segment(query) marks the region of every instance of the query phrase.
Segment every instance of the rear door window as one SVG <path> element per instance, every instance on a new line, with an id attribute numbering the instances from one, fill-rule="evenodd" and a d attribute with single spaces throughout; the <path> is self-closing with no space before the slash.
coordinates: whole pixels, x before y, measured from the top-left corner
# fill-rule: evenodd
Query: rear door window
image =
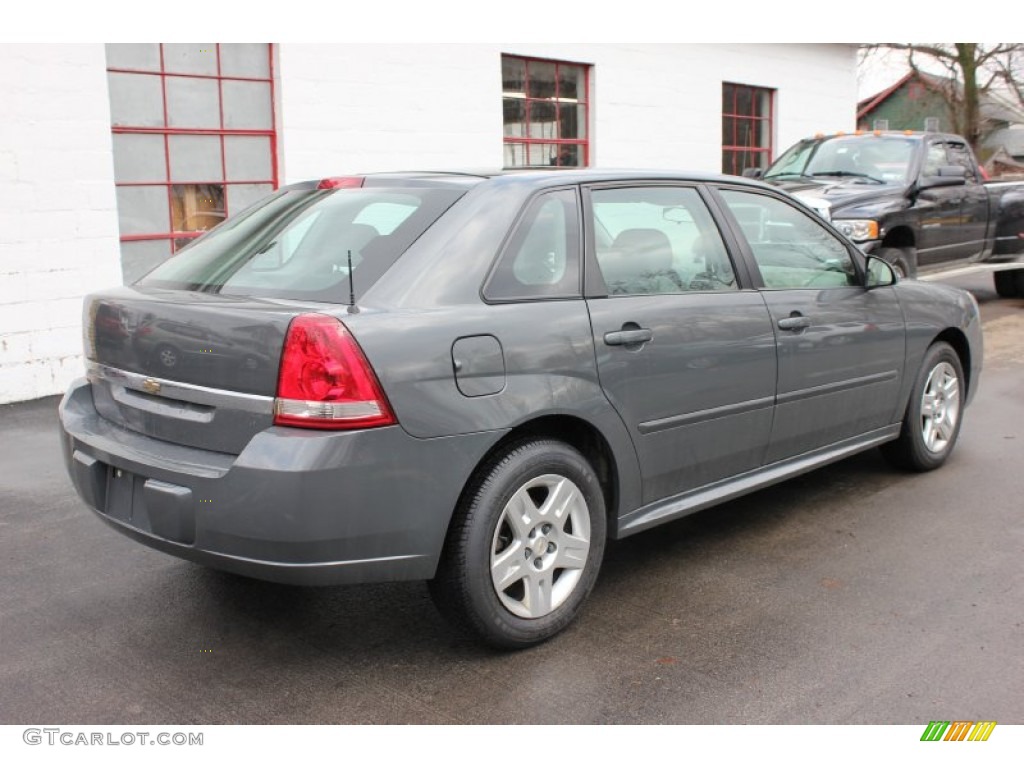
<path id="1" fill-rule="evenodd" d="M 643 187 L 595 189 L 591 193 L 594 228 L 595 256 L 609 295 L 668 294 L 708 291 L 737 290 L 736 278 L 722 238 L 706 206 L 695 189 L 687 187 L 641 186 Z"/>

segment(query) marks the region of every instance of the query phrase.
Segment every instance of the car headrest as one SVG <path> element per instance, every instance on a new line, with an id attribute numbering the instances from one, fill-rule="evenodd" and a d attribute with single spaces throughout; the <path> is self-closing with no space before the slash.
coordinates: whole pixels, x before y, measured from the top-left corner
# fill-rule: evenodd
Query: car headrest
<path id="1" fill-rule="evenodd" d="M 673 264 L 673 255 L 669 237 L 659 230 L 647 228 L 625 229 L 617 235 L 612 244 L 613 249 L 623 254 L 624 260 L 634 273 L 649 272 L 654 273 L 671 269 Z"/>

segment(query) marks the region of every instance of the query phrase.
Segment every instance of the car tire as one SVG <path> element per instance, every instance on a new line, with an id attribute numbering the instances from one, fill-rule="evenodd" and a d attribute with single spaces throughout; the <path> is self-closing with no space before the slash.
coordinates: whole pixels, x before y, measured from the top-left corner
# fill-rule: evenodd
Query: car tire
<path id="1" fill-rule="evenodd" d="M 1003 270 L 994 273 L 994 284 L 997 295 L 1001 298 L 1015 298 L 1024 296 L 1024 270 Z"/>
<path id="2" fill-rule="evenodd" d="M 916 277 L 917 269 L 916 249 L 912 248 L 903 248 L 887 247 L 879 250 L 877 256 L 890 264 L 896 272 L 899 279 L 910 278 Z"/>
<path id="3" fill-rule="evenodd" d="M 900 468 L 921 472 L 936 469 L 944 463 L 954 448 L 959 434 L 964 407 L 965 381 L 962 366 L 958 355 L 948 343 L 936 342 L 927 350 L 913 387 L 898 439 L 882 446 L 882 452 L 891 463 Z"/>
<path id="4" fill-rule="evenodd" d="M 596 581 L 605 548 L 606 516 L 602 486 L 588 461 L 570 445 L 551 439 L 532 439 L 514 444 L 483 466 L 473 477 L 450 527 L 436 576 L 429 583 L 430 594 L 438 608 L 450 621 L 492 646 L 504 649 L 521 649 L 544 642 L 563 630 L 576 616 Z"/>

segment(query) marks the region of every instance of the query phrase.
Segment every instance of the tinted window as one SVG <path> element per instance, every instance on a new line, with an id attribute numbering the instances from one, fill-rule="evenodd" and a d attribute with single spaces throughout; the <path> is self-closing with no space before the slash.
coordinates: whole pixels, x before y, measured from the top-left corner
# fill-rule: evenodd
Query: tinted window
<path id="1" fill-rule="evenodd" d="M 368 289 L 427 228 L 463 193 L 459 190 L 422 188 L 408 189 L 367 188 L 326 191 L 286 191 L 272 195 L 227 221 L 187 247 L 139 281 L 139 285 L 236 295 L 293 298 L 346 303 L 352 287 L 357 297 Z M 349 266 L 353 272 L 350 287 Z"/>
<path id="2" fill-rule="evenodd" d="M 501 300 L 566 297 L 579 296 L 579 230 L 576 192 L 569 190 L 560 190 L 540 196 L 530 205 L 485 285 L 484 296 L 491 300 Z"/>
<path id="3" fill-rule="evenodd" d="M 960 166 L 965 169 L 965 179 L 969 182 L 973 182 L 977 181 L 977 173 L 976 164 L 968 147 L 963 142 L 949 142 L 947 145 L 949 156 L 950 164 Z"/>
<path id="4" fill-rule="evenodd" d="M 595 254 L 609 295 L 660 294 L 737 289 L 735 275 L 720 235 L 696 189 L 677 187 L 637 187 L 594 190 L 591 195 L 595 233 Z"/>
<path id="5" fill-rule="evenodd" d="M 937 176 L 940 167 L 948 164 L 944 145 L 940 143 L 936 142 L 928 145 L 922 176 Z"/>
<path id="6" fill-rule="evenodd" d="M 723 190 L 721 194 L 744 234 L 763 279 L 765 287 L 770 289 L 834 287 L 856 284 L 856 273 L 853 260 L 845 244 L 820 224 L 814 217 L 774 197 L 732 190 Z"/>

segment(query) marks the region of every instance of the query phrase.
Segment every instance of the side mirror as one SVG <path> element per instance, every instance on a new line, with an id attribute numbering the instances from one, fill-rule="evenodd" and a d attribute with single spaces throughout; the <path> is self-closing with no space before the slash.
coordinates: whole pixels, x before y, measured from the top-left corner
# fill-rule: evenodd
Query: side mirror
<path id="1" fill-rule="evenodd" d="M 869 289 L 877 287 L 881 287 L 894 285 L 897 281 L 897 277 L 895 272 L 889 263 L 878 257 L 869 255 L 866 260 L 866 282 L 865 287 Z"/>
<path id="2" fill-rule="evenodd" d="M 763 169 L 756 167 L 751 167 L 749 168 L 745 168 L 742 173 L 742 177 L 757 179 L 762 177 L 763 173 Z"/>
<path id="3" fill-rule="evenodd" d="M 937 169 L 937 175 L 933 176 L 922 176 L 918 184 L 919 189 L 925 189 L 938 187 L 955 186 L 964 185 L 966 182 L 966 170 L 963 166 L 955 165 L 949 166 L 942 166 Z"/>

